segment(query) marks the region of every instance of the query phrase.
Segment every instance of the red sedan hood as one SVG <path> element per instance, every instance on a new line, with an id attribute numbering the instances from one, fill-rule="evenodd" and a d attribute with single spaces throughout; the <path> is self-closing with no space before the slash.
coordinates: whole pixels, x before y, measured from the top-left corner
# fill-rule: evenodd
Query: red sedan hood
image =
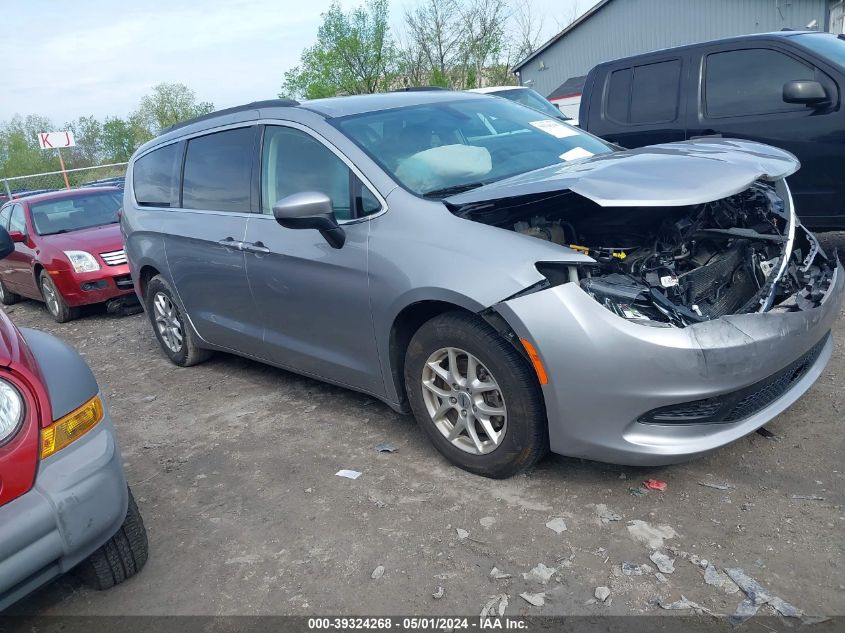
<path id="1" fill-rule="evenodd" d="M 93 253 L 108 252 L 123 249 L 123 239 L 118 222 L 106 225 L 59 234 L 41 236 L 41 242 L 62 251 L 75 250 L 80 250 Z"/>

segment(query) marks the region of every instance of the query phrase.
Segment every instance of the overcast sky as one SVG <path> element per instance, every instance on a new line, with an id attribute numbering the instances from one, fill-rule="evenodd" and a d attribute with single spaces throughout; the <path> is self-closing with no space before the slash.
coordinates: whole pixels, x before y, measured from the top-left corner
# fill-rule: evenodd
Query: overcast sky
<path id="1" fill-rule="evenodd" d="M 53 0 L 5 0 L 2 18 L 5 36 L 0 39 L 0 59 L 2 63 L 2 87 L 0 91 L 0 120 L 7 120 L 16 113 L 45 115 L 60 125 L 79 116 L 127 115 L 156 83 L 181 81 L 195 90 L 200 100 L 210 101 L 220 108 L 277 96 L 285 71 L 297 64 L 302 49 L 314 43 L 321 15 L 331 0 L 143 0 L 139 2 L 88 0 L 57 2 Z M 530 0 L 538 18 L 542 18 L 544 39 L 553 35 L 561 22 L 566 23 L 575 6 L 582 13 L 598 0 Z M 391 0 L 393 31 L 400 27 L 403 7 L 415 5 L 415 0 Z M 361 4 L 356 0 L 341 0 L 345 9 Z"/>

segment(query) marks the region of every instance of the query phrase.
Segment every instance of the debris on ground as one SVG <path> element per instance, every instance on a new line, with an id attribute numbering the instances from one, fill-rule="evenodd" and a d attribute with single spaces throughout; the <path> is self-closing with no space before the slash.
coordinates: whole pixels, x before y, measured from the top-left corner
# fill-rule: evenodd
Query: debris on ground
<path id="1" fill-rule="evenodd" d="M 374 447 L 377 452 L 382 452 L 393 453 L 399 450 L 398 446 L 390 442 L 383 442 L 378 444 Z"/>
<path id="2" fill-rule="evenodd" d="M 157 399 L 157 395 L 148 395 L 143 398 L 143 402 L 147 402 L 147 403 L 155 401 Z"/>
<path id="3" fill-rule="evenodd" d="M 824 501 L 825 497 L 815 495 L 793 494 L 790 499 L 799 500 L 803 500 Z"/>
<path id="4" fill-rule="evenodd" d="M 662 573 L 658 572 L 656 574 L 655 572 L 655 577 L 659 582 L 664 583 L 668 583 L 668 579 Z"/>
<path id="5" fill-rule="evenodd" d="M 690 609 L 704 613 L 711 613 L 710 610 L 686 598 L 682 594 L 680 600 L 671 603 L 667 603 L 661 600 L 656 601 L 662 609 L 669 610 L 683 610 Z"/>
<path id="6" fill-rule="evenodd" d="M 495 580 L 500 580 L 505 579 L 512 578 L 512 574 L 506 573 L 500 570 L 494 566 L 490 572 L 489 576 Z"/>
<path id="7" fill-rule="evenodd" d="M 379 565 L 372 571 L 371 576 L 372 579 L 377 579 L 381 578 L 384 574 L 385 570 L 384 566 L 380 565 Z"/>
<path id="8" fill-rule="evenodd" d="M 567 531 L 567 527 L 565 522 L 563 518 L 558 517 L 546 522 L 545 526 L 560 535 L 562 532 Z"/>
<path id="9" fill-rule="evenodd" d="M 665 574 L 670 574 L 674 572 L 674 559 L 662 552 L 658 551 L 654 551 L 650 556 L 650 560 L 655 563 L 659 571 Z"/>
<path id="10" fill-rule="evenodd" d="M 483 608 L 480 614 L 480 618 L 495 617 L 500 617 L 504 615 L 505 610 L 510 600 L 506 594 L 500 594 L 490 598 Z"/>
<path id="11" fill-rule="evenodd" d="M 354 480 L 360 477 L 362 473 L 354 470 L 342 469 L 335 474 L 338 476 Z"/>
<path id="12" fill-rule="evenodd" d="M 629 493 L 633 496 L 643 496 L 647 495 L 649 490 L 641 486 L 639 487 L 633 487 L 629 488 Z"/>
<path id="13" fill-rule="evenodd" d="M 773 441 L 780 441 L 780 437 L 764 427 L 760 427 L 762 428 L 757 429 L 756 433 L 764 437 Z"/>
<path id="14" fill-rule="evenodd" d="M 700 481 L 697 483 L 702 486 L 719 490 L 723 491 L 728 490 L 735 488 L 735 486 L 731 484 L 725 483 L 723 484 Z"/>
<path id="15" fill-rule="evenodd" d="M 728 568 L 724 570 L 728 575 L 743 591 L 754 606 L 758 608 L 764 604 L 768 604 L 783 616 L 797 618 L 803 616 L 803 611 L 793 605 L 770 593 L 753 578 L 749 576 L 740 568 Z M 731 618 L 732 623 L 735 616 L 745 614 L 740 612 L 741 609 L 749 610 L 744 600 L 738 607 L 736 612 Z M 753 616 L 756 610 L 746 618 Z"/>
<path id="16" fill-rule="evenodd" d="M 643 486 L 649 490 L 664 491 L 666 490 L 668 485 L 666 481 L 653 479 L 649 479 L 643 482 Z"/>
<path id="17" fill-rule="evenodd" d="M 596 599 L 601 602 L 606 602 L 609 597 L 611 593 L 609 588 L 606 586 L 601 586 L 596 588 L 594 594 Z"/>
<path id="18" fill-rule="evenodd" d="M 520 594 L 520 597 L 533 606 L 540 607 L 545 604 L 545 592 L 533 593 L 529 593 L 525 592 Z"/>
<path id="19" fill-rule="evenodd" d="M 460 528 L 456 528 L 456 531 L 458 538 L 462 540 L 465 539 L 469 536 L 469 532 L 466 530 Z"/>
<path id="20" fill-rule="evenodd" d="M 596 512 L 601 522 L 606 524 L 613 521 L 619 521 L 623 518 L 620 515 L 610 511 L 606 504 L 595 504 Z"/>
<path id="21" fill-rule="evenodd" d="M 478 522 L 486 529 L 490 528 L 497 520 L 493 517 L 486 516 L 488 517 L 482 517 Z"/>
<path id="22" fill-rule="evenodd" d="M 440 599 L 445 595 L 445 591 L 443 587 L 442 586 L 438 586 L 437 590 L 431 596 L 435 599 Z"/>
<path id="23" fill-rule="evenodd" d="M 704 580 L 706 584 L 724 589 L 726 593 L 732 594 L 737 592 L 741 589 L 727 576 L 724 571 L 716 569 L 712 564 L 708 564 L 705 569 L 704 574 Z"/>
<path id="24" fill-rule="evenodd" d="M 678 536 L 676 532 L 671 526 L 665 525 L 661 525 L 653 526 L 646 522 L 641 520 L 633 520 L 628 522 L 627 527 L 629 534 L 632 538 L 645 544 L 652 550 L 662 548 L 664 540 L 674 538 Z"/>
<path id="25" fill-rule="evenodd" d="M 625 560 L 620 567 L 623 574 L 629 576 L 641 576 L 650 573 L 653 569 L 647 565 L 639 565 Z"/>
<path id="26" fill-rule="evenodd" d="M 368 500 L 373 503 L 379 508 L 383 508 L 387 507 L 387 503 L 383 501 L 377 497 L 373 495 L 368 495 Z"/>
<path id="27" fill-rule="evenodd" d="M 729 618 L 730 623 L 735 626 L 742 624 L 755 615 L 759 609 L 761 605 L 756 604 L 751 598 L 745 598 L 737 607 L 733 614 Z"/>
<path id="28" fill-rule="evenodd" d="M 535 581 L 545 585 L 549 580 L 557 571 L 557 569 L 548 567 L 543 563 L 539 563 L 539 564 L 526 573 L 522 574 L 524 580 Z"/>

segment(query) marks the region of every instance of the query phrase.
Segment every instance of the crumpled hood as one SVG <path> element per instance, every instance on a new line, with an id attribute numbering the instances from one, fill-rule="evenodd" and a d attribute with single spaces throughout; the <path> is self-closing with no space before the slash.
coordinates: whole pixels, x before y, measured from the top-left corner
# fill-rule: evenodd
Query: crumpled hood
<path id="1" fill-rule="evenodd" d="M 446 198 L 444 202 L 454 207 L 519 196 L 570 190 L 602 206 L 617 207 L 662 206 L 682 206 L 705 203 L 734 195 L 746 189 L 757 180 L 776 180 L 792 175 L 800 166 L 798 159 L 789 152 L 760 143 L 735 139 L 712 139 L 708 138 L 645 147 L 599 155 L 590 158 L 542 168 Z"/>

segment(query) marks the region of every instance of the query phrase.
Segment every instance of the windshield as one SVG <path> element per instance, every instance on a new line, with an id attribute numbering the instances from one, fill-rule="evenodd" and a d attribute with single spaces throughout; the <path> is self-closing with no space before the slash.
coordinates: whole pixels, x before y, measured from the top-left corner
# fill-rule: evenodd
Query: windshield
<path id="1" fill-rule="evenodd" d="M 532 89 L 520 88 L 516 89 L 499 91 L 490 94 L 502 97 L 528 107 L 532 108 L 550 116 L 562 119 L 563 115 L 555 106 Z"/>
<path id="2" fill-rule="evenodd" d="M 839 38 L 831 34 L 805 34 L 795 36 L 795 41 L 814 52 L 826 58 L 832 63 L 845 69 L 845 40 Z"/>
<path id="3" fill-rule="evenodd" d="M 88 194 L 31 204 L 32 221 L 36 232 L 40 235 L 50 235 L 69 232 L 118 222 L 117 213 L 122 204 L 122 194 L 118 192 L 101 192 Z"/>
<path id="4" fill-rule="evenodd" d="M 418 195 L 439 198 L 543 167 L 614 151 L 602 141 L 560 121 L 503 99 L 480 98 L 450 102 L 434 103 L 337 118 L 332 122 L 366 151 L 405 188 Z"/>

